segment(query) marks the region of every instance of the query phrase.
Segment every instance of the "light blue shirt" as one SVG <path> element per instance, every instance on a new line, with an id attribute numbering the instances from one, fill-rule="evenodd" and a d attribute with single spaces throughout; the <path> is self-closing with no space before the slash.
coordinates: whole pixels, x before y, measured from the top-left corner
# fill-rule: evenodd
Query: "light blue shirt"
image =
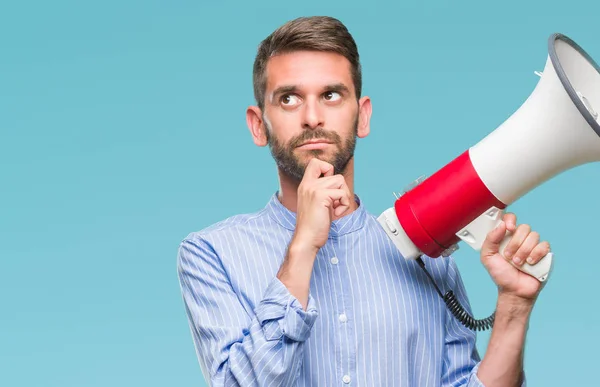
<path id="1" fill-rule="evenodd" d="M 480 361 L 474 332 L 464 327 L 453 317 L 416 261 L 405 260 L 382 229 L 374 216 L 367 212 L 357 195 L 358 209 L 331 224 L 328 242 L 317 254 L 312 276 L 308 306 L 305 312 L 298 301 L 276 277 L 294 231 L 295 215 L 281 204 L 275 192 L 264 209 L 254 213 L 233 216 L 200 231 L 190 233 L 180 244 L 178 258 L 178 273 L 184 302 L 199 362 L 206 379 L 212 386 L 366 386 L 373 387 L 484 386 L 475 375 Z M 462 281 L 453 258 L 424 258 L 425 264 L 443 293 L 451 288 L 466 308 L 471 311 Z"/>

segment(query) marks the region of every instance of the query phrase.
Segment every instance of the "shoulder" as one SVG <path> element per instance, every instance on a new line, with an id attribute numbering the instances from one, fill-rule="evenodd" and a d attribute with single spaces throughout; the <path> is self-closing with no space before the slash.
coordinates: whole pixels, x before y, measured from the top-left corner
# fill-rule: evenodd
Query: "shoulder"
<path id="1" fill-rule="evenodd" d="M 211 243 L 212 241 L 224 238 L 226 239 L 231 238 L 232 235 L 238 233 L 243 230 L 253 229 L 257 223 L 264 223 L 268 215 L 266 209 L 262 209 L 255 212 L 234 215 L 223 219 L 202 229 L 189 232 L 180 242 L 180 244 L 191 243 Z"/>
<path id="2" fill-rule="evenodd" d="M 211 272 L 215 273 L 224 271 L 223 253 L 223 249 L 230 248 L 238 242 L 241 229 L 252 229 L 252 224 L 257 222 L 263 217 L 268 216 L 264 209 L 256 212 L 234 215 L 210 225 L 202 229 L 190 232 L 181 239 L 178 246 L 176 260 L 179 274 L 195 272 L 200 267 L 210 268 Z"/>

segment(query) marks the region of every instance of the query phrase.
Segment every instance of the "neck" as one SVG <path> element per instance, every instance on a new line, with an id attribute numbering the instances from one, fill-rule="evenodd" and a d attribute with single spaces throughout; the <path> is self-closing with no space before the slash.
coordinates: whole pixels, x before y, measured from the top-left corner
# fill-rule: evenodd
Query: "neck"
<path id="1" fill-rule="evenodd" d="M 278 173 L 280 185 L 278 198 L 284 207 L 293 212 L 297 212 L 297 203 L 298 197 L 297 193 L 300 182 L 293 179 L 284 173 L 278 168 Z M 342 174 L 349 189 L 352 198 L 350 208 L 341 216 L 332 218 L 332 220 L 336 220 L 354 211 L 358 208 L 358 205 L 354 199 L 354 157 L 348 163 L 346 169 Z"/>

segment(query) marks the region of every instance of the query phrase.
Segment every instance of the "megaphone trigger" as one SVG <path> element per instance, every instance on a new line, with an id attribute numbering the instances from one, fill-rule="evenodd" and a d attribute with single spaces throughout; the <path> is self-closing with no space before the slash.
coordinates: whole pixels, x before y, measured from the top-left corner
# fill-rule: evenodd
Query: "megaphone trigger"
<path id="1" fill-rule="evenodd" d="M 477 251 L 480 251 L 484 241 L 490 231 L 497 227 L 502 220 L 505 211 L 496 207 L 492 207 L 456 233 L 458 237 Z M 508 260 L 514 267 L 536 278 L 541 282 L 545 282 L 548 278 L 552 268 L 553 260 L 553 253 L 550 252 L 534 265 L 526 263 L 520 266 L 516 264 L 511 260 Z M 508 243 L 512 237 L 512 233 L 508 231 L 500 244 L 499 253 L 504 257 L 504 251 Z"/>

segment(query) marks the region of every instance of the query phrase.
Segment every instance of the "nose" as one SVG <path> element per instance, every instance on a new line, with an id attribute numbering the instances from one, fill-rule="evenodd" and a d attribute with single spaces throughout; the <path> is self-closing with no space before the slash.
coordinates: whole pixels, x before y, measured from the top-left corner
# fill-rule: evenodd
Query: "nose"
<path id="1" fill-rule="evenodd" d="M 311 98 L 312 99 L 307 100 L 304 106 L 303 116 L 303 120 L 302 125 L 304 129 L 315 129 L 324 126 L 324 114 L 322 108 L 317 101 Z"/>

